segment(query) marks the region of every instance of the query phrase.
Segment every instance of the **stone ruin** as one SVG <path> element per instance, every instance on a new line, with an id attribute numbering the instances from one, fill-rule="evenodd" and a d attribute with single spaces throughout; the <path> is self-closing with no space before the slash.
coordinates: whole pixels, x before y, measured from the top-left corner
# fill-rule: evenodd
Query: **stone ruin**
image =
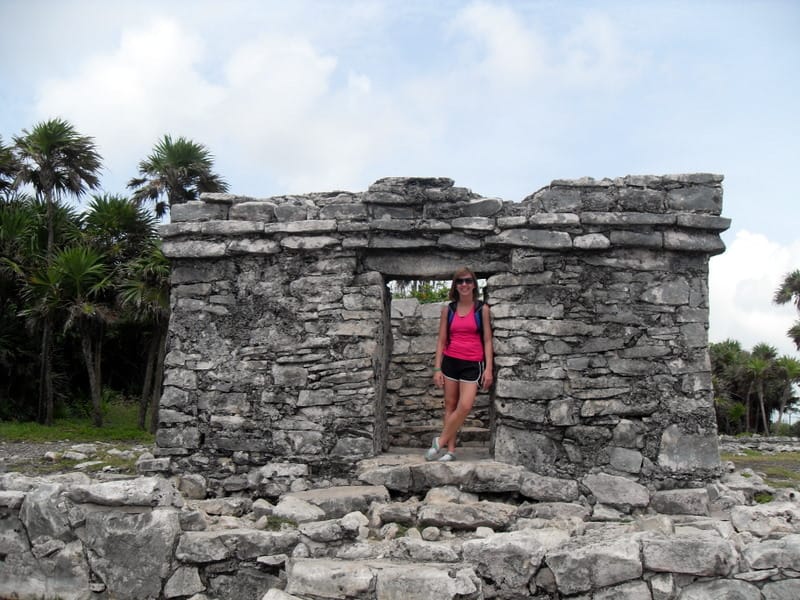
<path id="1" fill-rule="evenodd" d="M 360 193 L 334 192 L 260 199 L 212 193 L 172 208 L 172 223 L 162 227 L 163 250 L 173 264 L 170 335 L 156 453 L 170 458 L 179 472 L 203 472 L 216 494 L 246 490 L 248 472 L 271 461 L 303 463 L 319 476 L 347 472 L 357 461 L 381 454 L 392 444 L 426 443 L 438 426 L 439 393 L 428 385 L 435 344 L 437 305 L 412 306 L 391 298 L 389 283 L 396 280 L 449 280 L 457 266 L 467 265 L 486 281 L 482 298 L 491 305 L 497 379 L 475 421 L 495 460 L 549 476 L 577 478 L 598 471 L 627 477 L 656 489 L 698 486 L 720 474 L 707 340 L 709 258 L 725 249 L 719 235 L 731 222 L 721 217 L 722 177 L 711 173 L 555 181 L 517 203 L 482 197 L 443 178 L 384 178 Z"/>
<path id="2" fill-rule="evenodd" d="M 215 194 L 173 209 L 173 224 L 164 227 L 165 251 L 174 261 L 172 333 L 155 455 L 139 449 L 136 477 L 104 468 L 91 476 L 79 470 L 40 477 L 5 471 L 0 455 L 0 598 L 98 600 L 489 600 L 705 600 L 709 598 L 792 600 L 800 597 L 800 494 L 770 487 L 756 472 L 719 465 L 707 351 L 707 257 L 722 250 L 721 177 L 708 174 L 555 182 L 517 204 L 479 197 L 445 179 L 384 179 L 360 194 L 334 193 L 260 200 Z M 460 264 L 470 264 L 486 282 L 484 296 L 492 305 L 499 381 L 483 398 L 463 442 L 488 446 L 476 461 L 467 447 L 454 463 L 424 462 L 419 448 L 409 455 L 389 445 L 424 445 L 438 425 L 441 397 L 429 387 L 437 307 L 391 299 L 387 284 L 396 279 L 447 278 Z M 794 448 L 783 440 L 759 440 L 776 451 Z M 86 443 L 69 450 L 93 456 L 100 448 Z"/>

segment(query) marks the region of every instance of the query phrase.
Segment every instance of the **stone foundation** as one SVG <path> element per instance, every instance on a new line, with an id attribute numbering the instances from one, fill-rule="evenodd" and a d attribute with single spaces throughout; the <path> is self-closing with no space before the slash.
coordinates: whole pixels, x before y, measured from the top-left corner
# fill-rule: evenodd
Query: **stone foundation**
<path id="1" fill-rule="evenodd" d="M 497 460 L 543 474 L 578 478 L 597 470 L 660 487 L 699 485 L 720 472 L 707 345 L 709 257 L 725 249 L 718 235 L 730 225 L 721 216 L 721 175 L 694 174 L 555 181 L 517 204 L 479 196 L 443 178 L 383 178 L 363 193 L 336 192 L 258 199 L 215 193 L 172 208 L 172 224 L 163 226 L 164 251 L 173 264 L 170 338 L 157 441 L 159 455 L 171 457 L 181 471 L 206 473 L 217 494 L 243 490 L 248 470 L 275 460 L 308 464 L 316 475 L 346 473 L 357 460 L 379 454 L 390 445 L 390 427 L 400 421 L 429 422 L 435 400 L 430 396 L 398 401 L 397 376 L 391 365 L 393 338 L 388 282 L 395 279 L 449 279 L 457 266 L 467 265 L 488 282 L 483 294 L 492 308 L 497 374 L 490 407 L 491 450 Z"/>

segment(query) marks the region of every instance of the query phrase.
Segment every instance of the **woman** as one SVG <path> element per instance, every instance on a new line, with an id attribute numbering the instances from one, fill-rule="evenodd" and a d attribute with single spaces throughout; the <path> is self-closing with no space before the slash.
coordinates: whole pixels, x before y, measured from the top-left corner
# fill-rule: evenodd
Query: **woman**
<path id="1" fill-rule="evenodd" d="M 448 462 L 456 459 L 455 452 L 457 433 L 471 411 L 480 385 L 486 391 L 493 383 L 493 350 L 489 307 L 478 300 L 477 278 L 469 268 L 459 268 L 454 275 L 449 294 L 450 304 L 443 306 L 441 311 L 433 378 L 434 384 L 440 388 L 444 387 L 444 426 L 441 434 L 434 438 L 431 447 L 425 454 L 425 459 Z"/>

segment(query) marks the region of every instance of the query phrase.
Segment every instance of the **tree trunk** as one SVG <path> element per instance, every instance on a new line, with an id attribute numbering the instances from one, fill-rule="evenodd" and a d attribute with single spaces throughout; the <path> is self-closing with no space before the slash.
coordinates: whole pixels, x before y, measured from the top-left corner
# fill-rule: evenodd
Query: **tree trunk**
<path id="1" fill-rule="evenodd" d="M 139 404 L 138 419 L 138 425 L 140 429 L 146 430 L 146 418 L 153 391 L 155 366 L 160 338 L 160 330 L 155 327 L 150 341 L 142 390 Z"/>
<path id="2" fill-rule="evenodd" d="M 168 331 L 166 322 L 159 329 L 159 333 L 158 337 L 159 341 L 156 366 L 154 374 L 150 407 L 151 411 L 150 416 L 150 433 L 156 433 L 158 427 L 159 417 L 159 408 L 164 370 L 164 366 L 166 351 L 166 344 Z"/>
<path id="3" fill-rule="evenodd" d="M 92 420 L 95 427 L 102 427 L 102 409 L 100 383 L 98 380 L 99 369 L 96 364 L 92 344 L 91 335 L 82 327 L 81 334 L 81 343 L 84 360 L 86 366 L 89 379 L 90 391 L 92 406 Z"/>
<path id="4" fill-rule="evenodd" d="M 760 381 L 758 388 L 758 394 L 764 430 L 764 435 L 769 435 L 769 429 L 764 400 L 764 382 Z"/>
<path id="5" fill-rule="evenodd" d="M 42 337 L 40 359 L 39 388 L 38 421 L 48 426 L 53 424 L 54 409 L 52 381 L 52 321 L 49 315 L 45 317 L 42 332 Z"/>

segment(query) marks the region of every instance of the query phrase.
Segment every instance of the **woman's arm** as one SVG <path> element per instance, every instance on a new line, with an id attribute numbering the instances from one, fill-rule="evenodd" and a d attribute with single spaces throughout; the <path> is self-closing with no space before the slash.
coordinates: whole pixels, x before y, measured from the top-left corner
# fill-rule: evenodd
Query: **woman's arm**
<path id="1" fill-rule="evenodd" d="M 433 381 L 436 386 L 440 388 L 444 386 L 444 377 L 441 371 L 442 358 L 447 338 L 448 318 L 448 307 L 446 303 L 441 309 L 434 365 Z"/>
<path id="2" fill-rule="evenodd" d="M 492 333 L 490 318 L 490 307 L 485 303 L 482 308 L 482 318 L 483 338 L 485 362 L 485 368 L 482 380 L 482 388 L 487 391 L 493 382 L 493 365 L 494 359 Z"/>

